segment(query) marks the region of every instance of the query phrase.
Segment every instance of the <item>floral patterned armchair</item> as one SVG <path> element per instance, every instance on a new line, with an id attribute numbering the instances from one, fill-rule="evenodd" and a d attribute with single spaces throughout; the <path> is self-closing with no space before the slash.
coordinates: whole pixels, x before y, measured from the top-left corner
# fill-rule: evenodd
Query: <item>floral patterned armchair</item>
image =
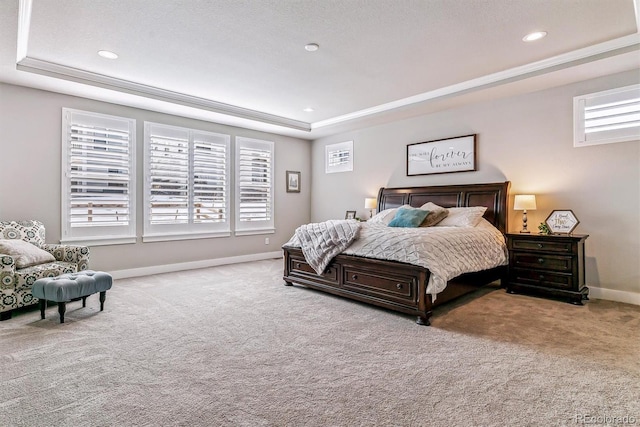
<path id="1" fill-rule="evenodd" d="M 39 300 L 33 297 L 31 291 L 34 282 L 38 279 L 48 277 L 54 277 L 66 273 L 71 273 L 87 269 L 88 265 L 90 252 L 88 247 L 67 245 L 45 244 L 45 227 L 41 222 L 33 220 L 25 221 L 0 221 L 0 320 L 10 319 L 13 310 L 24 306 L 36 304 Z M 14 251 L 10 254 L 2 253 L 8 251 L 6 247 L 25 247 L 45 255 L 42 263 L 36 258 L 28 258 L 30 262 L 21 262 L 24 257 Z M 40 249 L 34 249 L 20 242 L 13 242 L 10 240 L 21 240 L 29 243 Z M 25 267 L 21 264 L 30 264 Z"/>

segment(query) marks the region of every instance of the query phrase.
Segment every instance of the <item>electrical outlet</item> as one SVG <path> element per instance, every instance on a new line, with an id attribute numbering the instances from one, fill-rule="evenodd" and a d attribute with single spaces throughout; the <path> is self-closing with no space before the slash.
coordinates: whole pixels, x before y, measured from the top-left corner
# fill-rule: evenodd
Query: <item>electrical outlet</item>
<path id="1" fill-rule="evenodd" d="M 269 245 L 270 244 L 270 240 L 267 236 L 265 239 L 265 245 Z"/>

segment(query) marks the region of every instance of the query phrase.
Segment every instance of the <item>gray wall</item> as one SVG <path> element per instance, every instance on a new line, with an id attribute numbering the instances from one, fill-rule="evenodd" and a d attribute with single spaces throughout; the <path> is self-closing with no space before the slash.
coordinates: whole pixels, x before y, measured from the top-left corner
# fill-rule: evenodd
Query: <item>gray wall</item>
<path id="1" fill-rule="evenodd" d="M 150 243 L 142 243 L 139 236 L 137 244 L 92 247 L 90 267 L 94 269 L 112 271 L 198 261 L 278 251 L 291 236 L 296 227 L 310 220 L 310 170 L 311 146 L 309 141 L 148 111 L 6 84 L 0 84 L 0 182 L 2 186 L 0 201 L 0 219 L 39 219 L 45 223 L 48 243 L 58 242 L 61 235 L 61 108 L 65 107 L 137 119 L 137 164 L 138 168 L 137 199 L 138 212 L 137 229 L 138 237 L 142 232 L 142 198 L 143 120 L 210 131 L 275 141 L 275 202 L 276 234 Z M 285 170 L 301 171 L 301 193 L 285 193 Z M 265 237 L 270 237 L 270 245 L 265 245 Z"/>
<path id="2" fill-rule="evenodd" d="M 636 70 L 548 90 L 466 106 L 320 139 L 314 141 L 312 152 L 312 222 L 343 217 L 346 210 L 357 210 L 359 215 L 367 217 L 363 198 L 377 195 L 379 187 L 413 186 L 511 181 L 509 227 L 513 232 L 521 227 L 521 212 L 512 211 L 514 194 L 536 194 L 538 210 L 529 212 L 529 228 L 534 231 L 553 209 L 572 209 L 580 221 L 575 233 L 591 235 L 586 243 L 587 261 L 587 281 L 590 286 L 640 294 L 640 145 L 638 141 L 577 148 L 573 148 L 573 121 L 572 104 L 574 96 L 638 83 L 640 76 Z M 424 176 L 406 177 L 406 144 L 464 135 L 477 133 L 478 171 Z M 324 151 L 326 144 L 354 140 L 354 172 L 324 174 Z"/>

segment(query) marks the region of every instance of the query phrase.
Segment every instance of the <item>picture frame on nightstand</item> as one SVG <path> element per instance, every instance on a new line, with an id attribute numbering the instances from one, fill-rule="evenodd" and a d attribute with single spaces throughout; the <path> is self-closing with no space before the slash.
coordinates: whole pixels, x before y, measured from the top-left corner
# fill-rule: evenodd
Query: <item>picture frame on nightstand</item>
<path id="1" fill-rule="evenodd" d="M 550 214 L 545 221 L 551 233 L 556 234 L 571 234 L 580 222 L 573 212 L 572 210 L 553 210 Z"/>

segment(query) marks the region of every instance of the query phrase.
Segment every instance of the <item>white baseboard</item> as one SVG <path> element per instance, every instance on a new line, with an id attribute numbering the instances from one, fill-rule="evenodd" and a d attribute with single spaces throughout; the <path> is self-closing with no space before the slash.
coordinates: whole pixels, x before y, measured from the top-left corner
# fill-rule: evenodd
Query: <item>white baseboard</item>
<path id="1" fill-rule="evenodd" d="M 262 260 L 280 258 L 284 257 L 282 251 L 271 252 L 245 255 L 230 257 L 188 262 L 153 266 L 130 269 L 111 271 L 110 273 L 114 279 L 120 279 L 158 274 L 211 267 L 216 266 Z"/>
<path id="2" fill-rule="evenodd" d="M 268 252 L 230 257 L 188 262 L 121 270 L 111 271 L 110 273 L 114 279 L 120 279 L 181 271 L 224 265 L 255 261 L 270 259 L 282 258 L 284 252 L 280 251 Z M 640 293 L 629 292 L 589 286 L 589 298 L 596 299 L 600 299 L 632 304 L 640 306 Z"/>
<path id="3" fill-rule="evenodd" d="M 640 305 L 640 293 L 629 292 L 625 291 L 614 290 L 605 288 L 600 288 L 589 286 L 589 299 L 600 299 L 620 302 L 637 305 Z"/>

